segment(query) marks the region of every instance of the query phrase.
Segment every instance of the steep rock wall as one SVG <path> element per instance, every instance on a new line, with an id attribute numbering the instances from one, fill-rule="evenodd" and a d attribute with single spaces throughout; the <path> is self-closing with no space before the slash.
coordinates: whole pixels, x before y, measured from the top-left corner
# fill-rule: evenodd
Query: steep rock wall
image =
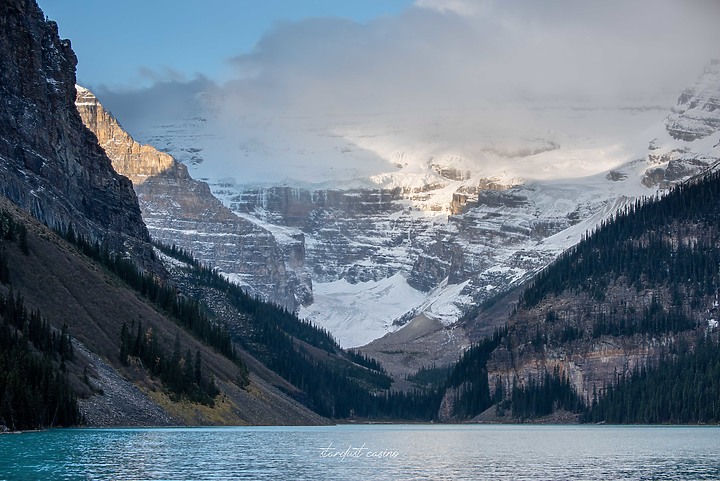
<path id="1" fill-rule="evenodd" d="M 75 107 L 75 68 L 77 60 L 68 40 L 60 40 L 56 23 L 48 20 L 33 0 L 5 0 L 0 5 L 0 96 L 3 106 L 0 110 L 0 193 L 51 227 L 73 226 L 75 230 L 91 240 L 107 244 L 112 251 L 130 254 L 143 265 L 152 264 L 152 253 L 149 243 L 150 237 L 142 219 L 137 199 L 130 181 L 113 170 L 111 163 L 91 132 L 85 127 Z"/>

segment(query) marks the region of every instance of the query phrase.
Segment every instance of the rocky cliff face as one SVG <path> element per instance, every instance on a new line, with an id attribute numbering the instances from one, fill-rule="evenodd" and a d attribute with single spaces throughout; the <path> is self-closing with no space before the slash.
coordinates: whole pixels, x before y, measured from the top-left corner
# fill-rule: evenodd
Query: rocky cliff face
<path id="1" fill-rule="evenodd" d="M 433 192 L 405 192 L 401 189 L 314 190 L 280 187 L 238 191 L 220 186 L 216 190 L 232 210 L 264 223 L 305 237 L 307 266 L 313 275 L 316 303 L 301 312 L 329 330 L 348 346 L 364 338 L 350 333 L 379 329 L 367 320 L 366 308 L 381 313 L 383 304 L 391 304 L 379 336 L 394 329 L 421 313 L 451 325 L 464 311 L 524 279 L 547 264 L 564 249 L 577 242 L 586 230 L 639 194 L 652 191 L 637 184 L 639 165 L 625 166 L 619 178 L 608 178 L 604 173 L 577 185 L 565 182 L 535 182 L 520 186 L 467 189 L 452 198 L 463 207 L 456 216 L 447 211 L 436 212 L 418 209 L 410 196 L 432 196 Z M 344 302 L 338 302 L 338 285 L 345 285 Z M 333 319 L 343 320 L 335 326 Z"/>
<path id="2" fill-rule="evenodd" d="M 666 121 L 666 129 L 672 138 L 689 142 L 703 138 L 713 134 L 720 130 L 720 67 L 720 60 L 713 60 L 697 81 L 694 86 L 686 90 L 680 97 L 677 104 L 672 110 Z"/>
<path id="3" fill-rule="evenodd" d="M 306 250 L 307 263 L 318 282 L 328 282 L 345 279 L 352 283 L 373 281 L 392 276 L 408 264 L 404 249 L 397 252 L 392 251 L 406 243 L 408 230 L 412 230 L 412 219 L 403 219 L 403 207 L 399 202 L 402 198 L 398 190 L 312 190 L 284 187 L 276 187 L 265 189 L 252 189 L 231 196 L 229 205 L 236 212 L 246 213 L 271 225 L 280 226 L 293 236 L 306 236 L 309 240 Z"/>
<path id="4" fill-rule="evenodd" d="M 0 193 L 51 227 L 73 226 L 75 230 L 91 240 L 107 244 L 112 251 L 130 254 L 143 265 L 151 265 L 152 257 L 148 232 L 143 222 L 137 200 L 130 181 L 114 171 L 105 153 L 98 145 L 94 135 L 85 127 L 75 107 L 75 68 L 77 61 L 68 40 L 60 40 L 56 23 L 47 20 L 33 0 L 5 0 L 0 6 L 0 88 L 3 107 L 0 111 Z"/>
<path id="5" fill-rule="evenodd" d="M 115 118 L 105 110 L 94 95 L 86 89 L 78 86 L 76 104 L 83 121 L 97 137 L 98 141 L 112 161 L 113 167 L 131 180 L 139 199 L 143 217 L 152 236 L 165 244 L 174 244 L 192 252 L 199 260 L 212 265 L 248 288 L 253 294 L 294 311 L 301 305 L 312 301 L 312 283 L 304 267 L 304 239 L 300 235 L 280 244 L 273 233 L 248 220 L 237 216 L 214 197 L 206 183 L 193 180 L 184 164 L 175 161 L 173 157 L 150 146 L 137 143 L 122 128 Z"/>
<path id="6" fill-rule="evenodd" d="M 682 93 L 676 105 L 666 119 L 664 124 L 665 130 L 650 142 L 647 160 L 653 167 L 648 169 L 642 181 L 646 185 L 667 188 L 677 182 L 700 173 L 716 162 L 720 156 L 720 79 L 720 61 L 715 60 L 708 66 L 693 86 Z"/>
<path id="7" fill-rule="evenodd" d="M 691 332 L 656 335 L 638 334 L 631 336 L 607 336 L 594 337 L 587 335 L 580 339 L 571 339 L 562 341 L 569 331 L 562 332 L 569 326 L 592 333 L 592 316 L 597 315 L 598 303 L 588 296 L 582 295 L 567 295 L 551 299 L 534 309 L 520 312 L 509 320 L 512 347 L 501 346 L 493 354 L 488 364 L 488 371 L 491 391 L 495 389 L 494 380 L 499 378 L 505 392 L 511 392 L 513 383 L 523 387 L 531 380 L 541 379 L 545 372 L 553 372 L 556 367 L 562 375 L 567 375 L 576 392 L 585 400 L 593 398 L 593 392 L 600 392 L 615 381 L 617 375 L 629 375 L 637 368 L 656 365 L 661 357 L 667 354 L 670 346 L 691 340 L 696 333 Z M 610 291 L 601 306 L 610 312 L 613 306 L 621 303 L 629 309 L 635 309 L 640 312 L 649 305 L 653 292 L 636 293 L 630 286 L 620 286 Z M 552 314 L 552 321 L 548 321 L 548 312 Z"/>

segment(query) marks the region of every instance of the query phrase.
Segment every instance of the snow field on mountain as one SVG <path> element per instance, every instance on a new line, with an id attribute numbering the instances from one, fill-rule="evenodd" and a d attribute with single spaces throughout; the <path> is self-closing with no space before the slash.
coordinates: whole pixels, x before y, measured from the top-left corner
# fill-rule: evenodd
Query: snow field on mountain
<path id="1" fill-rule="evenodd" d="M 446 281 L 429 293 L 423 293 L 409 286 L 404 276 L 399 273 L 385 279 L 352 284 L 343 279 L 326 283 L 315 283 L 313 287 L 316 301 L 311 305 L 300 309 L 299 316 L 310 321 L 332 333 L 343 347 L 356 347 L 364 345 L 382 336 L 399 328 L 393 321 L 413 312 L 421 313 L 447 324 L 455 321 L 461 312 L 454 305 L 466 283 L 455 285 L 448 285 Z"/>
<path id="2" fill-rule="evenodd" d="M 673 104 L 660 97 L 613 105 L 590 105 L 553 102 L 489 106 L 481 112 L 456 112 L 452 110 L 387 112 L 376 115 L 337 115 L 330 118 L 299 118 L 279 115 L 263 118 L 261 113 L 227 120 L 216 115 L 211 103 L 182 117 L 141 127 L 141 137 L 185 162 L 193 176 L 208 181 L 214 194 L 231 209 L 238 194 L 259 186 L 278 186 L 309 189 L 400 188 L 405 199 L 394 202 L 399 209 L 361 218 L 335 219 L 336 224 L 306 232 L 273 223 L 281 216 L 267 210 L 260 200 L 254 210 L 235 213 L 271 231 L 281 245 L 297 245 L 303 233 L 307 255 L 304 268 L 313 278 L 314 304 L 300 308 L 300 315 L 331 331 L 344 346 L 359 346 L 399 328 L 393 321 L 424 313 L 447 324 L 459 319 L 462 309 L 532 275 L 602 221 L 637 198 L 663 192 L 644 180 L 647 170 L 668 166 L 669 160 L 690 155 L 717 157 L 719 139 L 710 137 L 690 142 L 672 139 L 662 122 Z M 461 215 L 449 215 L 454 193 L 468 194 L 468 204 Z M 421 280 L 428 293 L 413 289 L 407 281 L 425 269 L 433 273 Z M 692 119 L 684 119 L 683 128 L 715 118 L 697 108 Z M 710 100 L 714 95 L 706 84 L 716 85 L 707 79 L 694 89 Z M 354 283 L 345 278 L 352 272 L 363 272 L 358 278 L 376 280 Z M 477 204 L 478 187 L 490 184 L 504 188 L 499 191 L 482 190 Z M 327 257 L 336 252 L 350 253 L 344 261 Z M 689 109 L 677 108 L 678 116 Z M 327 236 L 337 230 L 338 238 Z"/>

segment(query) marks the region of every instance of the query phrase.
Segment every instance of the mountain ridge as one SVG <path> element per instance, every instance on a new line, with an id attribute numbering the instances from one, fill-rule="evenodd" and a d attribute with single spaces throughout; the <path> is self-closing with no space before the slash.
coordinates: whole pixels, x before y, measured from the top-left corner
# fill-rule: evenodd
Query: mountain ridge
<path id="1" fill-rule="evenodd" d="M 322 185 L 297 185 L 289 179 L 270 186 L 245 185 L 238 172 L 212 171 L 213 157 L 217 157 L 224 125 L 214 132 L 218 92 L 194 93 L 187 118 L 131 126 L 137 136 L 179 157 L 194 175 L 207 181 L 213 194 L 237 215 L 272 232 L 282 245 L 282 239 L 304 238 L 304 272 L 313 281 L 313 302 L 301 305 L 299 314 L 334 332 L 344 346 L 360 346 L 394 330 L 420 312 L 452 325 L 475 305 L 493 297 L 506 285 L 517 285 L 545 265 L 566 248 L 579 241 L 583 233 L 637 196 L 651 195 L 664 186 L 654 180 L 658 175 L 677 179 L 686 177 L 661 164 L 666 160 L 647 160 L 647 141 L 635 139 L 625 148 L 566 137 L 561 143 L 542 138 L 522 139 L 521 146 L 506 145 L 499 139 L 483 139 L 482 157 L 498 156 L 496 167 L 507 161 L 515 167 L 527 164 L 534 173 L 546 168 L 563 174 L 558 178 L 523 181 L 514 174 L 485 175 L 469 169 L 468 150 L 454 156 L 432 158 L 423 163 L 420 148 L 381 154 L 394 160 L 385 172 L 364 180 L 362 187 L 343 177 Z M 359 137 L 360 126 L 354 131 L 348 119 L 335 119 L 343 126 L 336 129 L 314 124 L 306 129 L 310 134 L 332 130 L 322 142 L 334 143 L 338 161 L 358 155 L 364 143 L 381 143 L 391 134 L 379 132 Z M 608 110 L 622 112 L 635 126 L 657 117 L 658 107 L 649 108 L 572 109 L 572 118 L 580 113 L 598 123 Z M 249 165 L 262 149 L 238 152 L 237 165 Z M 262 141 L 261 132 L 250 129 L 240 141 Z M 363 307 L 374 301 L 379 300 L 375 315 L 367 316 Z M 389 292 L 410 292 L 402 306 Z M 287 155 L 312 155 L 298 148 Z M 390 130 L 395 134 L 402 133 L 401 121 Z M 545 105 L 538 115 L 547 116 L 552 108 Z M 645 176 L 650 166 L 658 172 Z M 389 296 L 377 298 L 380 292 L 387 292 Z"/>
<path id="2" fill-rule="evenodd" d="M 0 158 L 1 193 L 28 210 L 48 225 L 59 227 L 74 224 L 74 229 L 91 239 L 108 245 L 111 250 L 132 255 L 140 264 L 152 270 L 160 267 L 153 261 L 149 235 L 141 218 L 136 196 L 128 179 L 115 173 L 105 153 L 97 145 L 93 136 L 84 126 L 73 103 L 77 59 L 68 40 L 60 40 L 56 23 L 46 20 L 36 3 L 30 0 L 11 0 L 0 5 L 3 35 L 0 39 L 0 79 L 5 107 L 0 114 Z"/>
<path id="3" fill-rule="evenodd" d="M 261 298 L 296 311 L 299 306 L 312 301 L 312 283 L 303 270 L 304 258 L 303 238 L 295 239 L 291 245 L 279 243 L 273 234 L 257 224 L 238 216 L 214 197 L 206 183 L 192 179 L 185 165 L 176 161 L 173 157 L 150 146 L 137 143 L 122 127 L 89 90 L 78 86 L 76 105 L 84 123 L 95 135 L 112 162 L 114 169 L 130 179 L 137 194 L 144 220 L 153 238 L 168 245 L 174 244 L 193 253 L 200 261 L 214 266 Z"/>
<path id="4" fill-rule="evenodd" d="M 0 243 L 0 293 L 6 308 L 0 316 L 1 331 L 33 362 L 41 357 L 40 347 L 27 341 L 38 332 L 33 322 L 43 327 L 44 343 L 59 344 L 43 361 L 48 376 L 65 376 L 84 420 L 68 419 L 61 423 L 85 422 L 93 426 L 233 424 L 325 424 L 329 421 L 302 403 L 304 392 L 241 348 L 225 329 L 225 319 L 213 317 L 194 299 L 181 291 L 169 272 L 180 263 L 167 257 L 152 244 L 130 180 L 116 173 L 95 135 L 84 126 L 75 106 L 75 57 L 68 41 L 59 40 L 56 23 L 46 20 L 34 0 L 9 0 L 0 4 L 0 49 L 2 102 L 6 107 L 0 111 L 0 174 L 2 182 L 1 215 L 4 221 Z M 12 429 L 53 425 L 53 417 L 41 419 L 13 399 L 33 387 L 13 369 L 3 377 L 1 424 Z M 336 362 L 341 365 L 356 365 L 339 355 Z M 289 315 L 289 329 L 302 325 Z M 248 297 L 250 304 L 261 309 L 264 304 Z M 1 352 L 2 363 L 15 353 Z M 54 406 L 39 406 L 52 412 Z"/>

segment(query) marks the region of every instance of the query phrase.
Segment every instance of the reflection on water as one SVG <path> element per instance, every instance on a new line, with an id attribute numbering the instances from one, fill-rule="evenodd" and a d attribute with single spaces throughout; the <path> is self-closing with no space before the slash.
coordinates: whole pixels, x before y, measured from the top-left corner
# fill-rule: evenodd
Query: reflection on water
<path id="1" fill-rule="evenodd" d="M 617 427 L 611 426 L 349 425 L 328 427 L 287 427 L 57 430 L 0 436 L 0 480 L 386 480 L 469 480 L 484 479 L 501 480 L 572 479 L 687 480 L 720 479 L 720 427 Z"/>

